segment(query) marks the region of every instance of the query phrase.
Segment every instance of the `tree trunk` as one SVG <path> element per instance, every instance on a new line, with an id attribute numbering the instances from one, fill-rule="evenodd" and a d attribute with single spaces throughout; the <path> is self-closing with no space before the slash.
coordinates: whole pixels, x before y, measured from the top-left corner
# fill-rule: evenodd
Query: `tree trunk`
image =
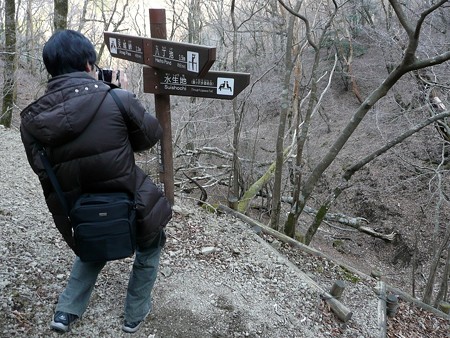
<path id="1" fill-rule="evenodd" d="M 83 29 L 86 23 L 86 17 L 88 4 L 89 0 L 84 0 L 83 3 L 82 9 L 80 17 L 80 19 L 78 27 L 78 32 L 81 32 Z"/>
<path id="2" fill-rule="evenodd" d="M 437 249 L 434 255 L 433 260 L 430 267 L 430 271 L 425 288 L 423 298 L 423 302 L 427 304 L 431 304 L 431 301 L 436 275 L 440 262 L 440 258 L 445 249 L 448 247 L 450 239 L 450 231 L 448 230 L 441 244 Z M 448 269 L 447 274 L 448 276 Z"/>
<path id="3" fill-rule="evenodd" d="M 34 30 L 32 16 L 32 0 L 28 0 L 27 4 L 26 19 L 26 51 L 28 67 L 29 72 L 33 75 L 35 75 L 36 69 L 35 69 L 34 47 L 35 43 Z"/>
<path id="4" fill-rule="evenodd" d="M 233 150 L 232 173 L 231 190 L 229 193 L 229 199 L 238 198 L 239 200 L 241 188 L 240 180 L 241 182 L 241 167 L 239 159 L 240 143 L 240 134 L 242 125 L 243 111 L 237 108 L 236 100 L 233 100 L 232 104 L 233 108 L 234 121 L 233 134 Z M 232 45 L 233 49 L 232 58 L 232 70 L 235 71 L 237 66 L 237 27 L 235 15 L 235 0 L 232 0 L 231 7 L 231 16 L 233 31 L 233 36 Z"/>
<path id="5" fill-rule="evenodd" d="M 3 89 L 3 96 L 2 109 L 0 117 L 0 124 L 10 129 L 12 122 L 12 114 L 16 99 L 16 80 L 15 75 L 17 68 L 16 37 L 15 6 L 15 0 L 5 0 L 5 46 L 4 65 L 3 74 L 4 78 Z"/>
<path id="6" fill-rule="evenodd" d="M 54 0 L 54 27 L 55 31 L 60 30 L 67 29 L 67 25 L 68 5 L 68 0 Z"/>
<path id="7" fill-rule="evenodd" d="M 439 291 L 436 297 L 434 306 L 438 309 L 440 302 L 448 300 L 448 287 L 450 276 L 450 245 L 448 245 L 447 250 L 447 258 L 445 264 L 442 280 Z"/>
<path id="8" fill-rule="evenodd" d="M 247 190 L 243 195 L 238 204 L 238 212 L 245 213 L 251 200 L 259 193 L 262 189 L 272 178 L 275 171 L 276 163 L 277 162 L 273 162 L 269 167 L 265 173 L 254 183 Z M 284 160 L 288 159 L 291 149 L 292 149 L 292 145 L 284 150 L 283 155 Z"/>
<path id="9" fill-rule="evenodd" d="M 200 10 L 201 0 L 190 0 L 190 3 L 188 11 L 188 42 L 194 44 L 200 44 L 201 26 L 201 8 Z M 188 111 L 189 117 L 185 127 L 185 132 L 186 140 L 185 149 L 188 151 L 193 151 L 196 146 L 195 141 L 196 137 L 195 120 L 195 115 L 198 110 L 194 108 L 197 102 L 197 98 L 192 96 L 189 100 L 191 106 Z M 197 156 L 191 156 L 189 160 L 189 166 L 194 167 L 197 160 Z M 196 175 L 195 171 L 190 172 L 194 175 Z"/>
<path id="10" fill-rule="evenodd" d="M 314 40 L 314 35 L 311 28 L 309 20 L 304 16 L 298 13 L 301 4 L 297 4 L 299 8 L 291 9 L 288 7 L 280 0 L 278 1 L 294 16 L 300 18 L 304 24 L 306 32 L 306 38 L 309 44 L 314 50 L 314 61 L 311 80 L 311 87 L 308 106 L 302 126 L 302 127 L 298 134 L 297 145 L 296 168 L 295 166 L 294 178 L 293 204 L 284 227 L 287 235 L 292 237 L 295 236 L 295 230 L 296 224 L 304 206 L 304 201 L 299 201 L 303 198 L 300 194 L 302 181 L 302 176 L 300 168 L 302 160 L 303 151 L 308 135 L 311 117 L 318 108 L 317 106 L 318 100 L 317 96 L 319 76 L 317 72 L 320 62 L 320 47 L 325 35 L 332 23 L 337 12 L 337 8 L 335 3 L 334 10 L 329 19 L 325 24 L 321 32 L 317 41 Z M 274 188 L 274 198 L 276 192 Z"/>
<path id="11" fill-rule="evenodd" d="M 270 224 L 273 229 L 279 229 L 279 223 L 281 208 L 281 195 L 282 177 L 284 158 L 283 154 L 284 150 L 284 140 L 286 123 L 289 107 L 289 92 L 291 75 L 293 67 L 292 54 L 294 34 L 295 17 L 291 16 L 289 19 L 289 23 L 287 29 L 287 33 L 286 50 L 284 68 L 283 88 L 281 95 L 281 109 L 277 135 L 276 148 L 276 163 L 274 181 L 274 185 L 272 197 L 272 210 Z M 295 11 L 299 11 L 302 1 L 297 1 L 295 7 Z"/>

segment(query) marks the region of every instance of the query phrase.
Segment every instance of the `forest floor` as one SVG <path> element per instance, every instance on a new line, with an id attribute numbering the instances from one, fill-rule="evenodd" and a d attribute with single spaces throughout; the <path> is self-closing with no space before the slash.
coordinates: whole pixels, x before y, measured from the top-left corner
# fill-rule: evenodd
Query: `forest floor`
<path id="1" fill-rule="evenodd" d="M 379 337 L 378 316 L 379 297 L 374 291 L 378 281 L 364 273 L 349 270 L 334 259 L 314 256 L 271 237 L 254 231 L 249 225 L 227 214 L 206 212 L 189 197 L 177 192 L 174 217 L 167 227 L 168 242 L 162 253 L 160 271 L 153 293 L 154 308 L 152 313 L 135 337 L 277 337 Z M 56 301 L 67 280 L 74 257 L 56 230 L 44 202 L 39 182 L 27 163 L 17 129 L 0 129 L 0 192 L 0 337 L 46 337 L 59 336 L 49 329 Z M 89 337 L 119 337 L 128 335 L 121 332 L 120 327 L 123 319 L 122 306 L 132 259 L 108 263 L 99 277 L 87 311 L 81 320 L 74 324 L 68 336 Z M 449 319 L 427 311 L 401 298 L 396 316 L 388 319 L 388 337 L 449 337 Z M 336 280 L 344 280 L 346 288 L 340 301 L 353 313 L 351 319 L 345 322 L 338 319 L 322 296 Z M 319 251 L 327 239 L 327 234 L 319 233 L 314 245 Z M 357 261 L 352 253 L 345 262 L 350 265 Z M 328 251 L 335 259 L 338 254 L 328 247 L 323 252 Z M 358 265 L 365 265 L 362 251 Z M 342 250 L 339 259 L 346 258 Z"/>

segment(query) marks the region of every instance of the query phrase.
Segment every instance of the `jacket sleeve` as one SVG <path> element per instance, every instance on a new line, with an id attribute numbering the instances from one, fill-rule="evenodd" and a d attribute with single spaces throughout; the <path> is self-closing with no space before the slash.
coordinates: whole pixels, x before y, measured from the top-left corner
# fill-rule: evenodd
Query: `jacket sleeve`
<path id="1" fill-rule="evenodd" d="M 38 177 L 41 184 L 43 190 L 44 196 L 47 199 L 50 193 L 53 189 L 50 181 L 41 160 L 39 153 L 39 147 L 36 141 L 21 123 L 20 130 L 21 137 L 29 164 L 32 169 Z"/>
<path id="2" fill-rule="evenodd" d="M 22 123 L 20 126 L 20 133 L 28 161 L 32 169 L 38 176 L 45 170 L 40 160 L 38 153 L 38 148 L 35 140 L 25 128 Z"/>
<path id="3" fill-rule="evenodd" d="M 162 136 L 162 128 L 156 118 L 148 112 L 146 110 L 141 103 L 135 96 L 135 95 L 127 91 L 114 89 L 123 103 L 126 113 L 128 118 L 126 122 L 128 130 L 129 138 L 132 147 L 135 152 L 146 150 L 154 146 Z"/>

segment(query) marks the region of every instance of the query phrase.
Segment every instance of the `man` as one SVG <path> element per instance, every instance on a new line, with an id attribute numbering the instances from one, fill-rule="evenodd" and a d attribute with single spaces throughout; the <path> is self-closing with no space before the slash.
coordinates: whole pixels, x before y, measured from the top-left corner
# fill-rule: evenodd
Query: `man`
<path id="1" fill-rule="evenodd" d="M 133 94 L 97 80 L 95 71 L 96 53 L 92 43 L 80 33 L 70 30 L 64 30 L 54 33 L 43 48 L 43 61 L 51 77 L 44 95 L 24 109 L 21 115 L 21 135 L 29 163 L 39 178 L 49 210 L 52 214 L 56 226 L 71 249 L 77 253 L 71 227 L 42 164 L 38 152 L 43 146 L 70 207 L 83 192 L 126 192 L 134 195 L 137 206 L 137 249 L 129 281 L 124 311 L 123 331 L 131 333 L 136 332 L 151 309 L 150 293 L 155 282 L 161 249 L 165 242 L 164 227 L 172 216 L 171 206 L 160 190 L 135 163 L 134 152 L 148 149 L 156 144 L 162 134 L 162 129 L 156 118 L 149 114 Z M 86 309 L 98 275 L 106 262 L 93 263 L 82 261 L 76 257 L 67 286 L 59 298 L 51 328 L 58 331 L 67 332 L 74 321 L 80 318 Z M 127 115 L 124 119 L 109 90 L 114 90 L 125 108 Z"/>

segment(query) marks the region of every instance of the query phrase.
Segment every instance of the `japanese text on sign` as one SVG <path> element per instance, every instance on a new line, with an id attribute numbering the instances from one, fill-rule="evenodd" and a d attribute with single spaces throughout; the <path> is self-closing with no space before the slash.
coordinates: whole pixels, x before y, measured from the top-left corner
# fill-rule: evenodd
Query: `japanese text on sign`
<path id="1" fill-rule="evenodd" d="M 123 59 L 148 65 L 160 69 L 194 75 L 200 77 L 206 74 L 215 60 L 216 49 L 213 47 L 184 43 L 179 43 L 161 39 L 139 37 L 112 32 L 104 32 L 105 42 L 112 56 Z"/>
<path id="2" fill-rule="evenodd" d="M 155 43 L 153 47 L 153 55 L 156 66 L 161 65 L 166 65 L 170 67 L 180 69 L 184 69 L 190 72 L 198 73 L 199 71 L 200 54 L 196 52 L 191 51 L 187 51 L 185 55 L 179 52 L 177 54 L 174 47 L 170 47 L 163 45 L 157 44 Z"/>
<path id="3" fill-rule="evenodd" d="M 165 73 L 165 74 L 160 84 L 162 85 L 165 90 L 184 91 L 190 90 L 191 92 L 208 93 L 220 95 L 233 95 L 234 89 L 234 78 L 217 78 L 217 81 L 210 79 L 195 78 L 188 80 L 184 74 L 170 73 Z"/>
<path id="4" fill-rule="evenodd" d="M 130 60 L 130 59 L 138 62 L 143 62 L 143 51 L 142 40 L 135 40 L 118 37 L 109 37 L 109 44 L 110 54 L 115 55 L 122 56 Z"/>

